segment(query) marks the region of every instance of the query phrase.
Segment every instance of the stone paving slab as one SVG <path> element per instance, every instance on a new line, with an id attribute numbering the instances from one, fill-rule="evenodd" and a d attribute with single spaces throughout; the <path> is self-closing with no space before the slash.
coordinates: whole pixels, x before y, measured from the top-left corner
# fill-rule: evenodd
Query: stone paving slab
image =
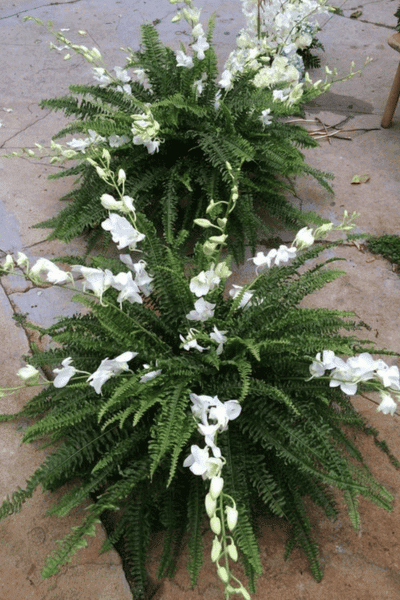
<path id="1" fill-rule="evenodd" d="M 89 66 L 80 57 L 65 63 L 60 55 L 47 49 L 52 35 L 32 22 L 22 23 L 24 15 L 53 20 L 55 29 L 70 28 L 66 35 L 81 42 L 75 31 L 85 29 L 89 35 L 83 43 L 99 47 L 109 67 L 125 62 L 120 46 L 138 47 L 140 24 L 155 20 L 162 39 L 175 48 L 188 37 L 181 22 L 171 26 L 170 19 L 176 10 L 165 0 L 69 0 L 54 2 L 43 0 L 2 0 L 0 8 L 0 119 L 4 126 L 0 128 L 0 256 L 21 250 L 33 258 L 83 253 L 84 241 L 79 239 L 67 244 L 46 240 L 47 230 L 32 229 L 32 225 L 59 212 L 59 198 L 70 189 L 73 181 L 46 179 L 61 167 L 37 161 L 7 160 L 1 155 L 40 143 L 45 144 L 66 123 L 62 114 L 42 110 L 37 106 L 41 99 L 66 94 L 69 84 L 92 81 Z M 336 139 L 321 141 L 321 148 L 306 151 L 307 162 L 335 174 L 332 197 L 309 179 L 296 182 L 303 209 L 313 209 L 338 223 L 344 209 L 361 211 L 357 230 L 378 234 L 399 232 L 400 166 L 400 106 L 390 130 L 381 130 L 380 121 L 400 55 L 387 46 L 386 40 L 393 31 L 397 3 L 389 0 L 350 2 L 339 3 L 344 13 L 322 18 L 320 38 L 326 48 L 321 60 L 345 76 L 353 59 L 358 69 L 370 55 L 373 59 L 360 76 L 338 84 L 308 108 L 307 117 L 332 126 L 351 116 Z M 286 563 L 283 558 L 286 533 L 281 522 L 265 522 L 260 539 L 266 570 L 254 599 L 283 600 L 368 600 L 400 598 L 399 531 L 398 527 L 400 478 L 369 442 L 365 442 L 365 454 L 374 471 L 396 496 L 395 511 L 389 515 L 365 502 L 362 506 L 363 527 L 360 535 L 352 530 L 345 515 L 332 525 L 315 514 L 314 519 L 322 537 L 322 553 L 326 571 L 321 584 L 314 582 L 304 556 L 299 553 Z M 103 529 L 60 575 L 46 582 L 39 577 L 45 556 L 79 518 L 79 510 L 63 520 L 43 516 L 54 500 L 54 495 L 38 493 L 21 513 L 0 523 L 0 600 L 123 600 L 132 598 L 117 554 L 113 552 L 97 557 L 104 535 Z M 343 250 L 347 274 L 321 295 L 309 299 L 310 304 L 353 310 L 371 327 L 367 334 L 381 345 L 400 350 L 399 310 L 400 300 L 400 280 L 387 262 L 349 246 Z M 0 340 L 1 386 L 14 385 L 22 354 L 30 352 L 26 334 L 12 319 L 13 312 L 28 312 L 30 318 L 45 326 L 61 312 L 68 315 L 74 307 L 48 290 L 37 290 L 14 277 L 6 277 L 0 287 Z M 33 446 L 20 446 L 22 424 L 8 423 L 1 426 L 0 449 L 3 464 L 0 473 L 0 499 L 24 481 L 41 462 L 45 452 Z M 217 10 L 216 43 L 221 66 L 234 44 L 234 36 L 243 23 L 239 0 L 196 0 L 206 18 Z M 184 556 L 175 581 L 164 583 L 154 596 L 155 600 L 212 600 L 223 595 L 212 565 L 203 570 L 198 589 L 191 591 L 184 569 Z M 360 398 L 357 404 L 400 455 L 399 419 L 377 414 L 374 399 Z M 27 392 L 1 400 L 1 410 L 14 412 L 28 400 Z M 234 279 L 243 284 L 253 276 L 248 263 L 235 272 Z M 354 186 L 350 182 L 355 173 L 370 173 L 370 183 Z M 151 576 L 155 573 L 159 547 L 154 543 Z M 358 9 L 363 13 L 356 20 L 349 17 Z M 288 232 L 278 230 L 283 240 L 289 241 Z M 324 77 L 323 67 L 312 78 Z"/>

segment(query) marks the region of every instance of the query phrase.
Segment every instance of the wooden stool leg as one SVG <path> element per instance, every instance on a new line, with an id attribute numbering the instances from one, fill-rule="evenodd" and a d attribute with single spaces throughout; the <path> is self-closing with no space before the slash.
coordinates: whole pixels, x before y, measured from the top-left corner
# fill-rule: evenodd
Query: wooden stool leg
<path id="1" fill-rule="evenodd" d="M 391 126 L 392 119 L 399 99 L 400 93 L 400 62 L 399 64 L 393 82 L 391 90 L 388 98 L 385 110 L 381 123 L 382 128 L 387 128 Z"/>

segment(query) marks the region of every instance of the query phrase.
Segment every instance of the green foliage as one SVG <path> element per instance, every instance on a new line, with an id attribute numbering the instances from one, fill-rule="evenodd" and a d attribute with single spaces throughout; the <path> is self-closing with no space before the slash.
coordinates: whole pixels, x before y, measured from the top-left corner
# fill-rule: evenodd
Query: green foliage
<path id="1" fill-rule="evenodd" d="M 387 234 L 380 236 L 367 236 L 367 246 L 370 251 L 375 254 L 381 254 L 393 263 L 398 267 L 400 267 L 400 237 L 394 234 Z"/>
<path id="2" fill-rule="evenodd" d="M 153 274 L 153 291 L 143 304 L 126 302 L 120 308 L 114 289 L 105 290 L 101 303 L 93 297 L 80 296 L 86 313 L 64 318 L 44 332 L 58 345 L 57 350 L 34 350 L 31 362 L 33 366 L 57 365 L 68 355 L 79 370 L 65 387 L 45 386 L 17 416 L 37 419 L 25 430 L 23 442 L 56 440 L 60 443 L 22 489 L 18 490 L 0 506 L 0 518 L 18 512 L 37 487 L 54 490 L 74 481 L 74 485 L 49 512 L 63 517 L 89 497 L 93 499 L 86 518 L 57 546 L 42 574 L 50 577 L 85 544 L 87 536 L 95 534 L 95 524 L 109 511 L 118 511 L 120 517 L 103 550 L 117 543 L 124 546 L 136 598 L 146 596 L 146 562 L 152 534 L 165 530 L 163 553 L 159 567 L 159 576 L 172 576 L 184 538 L 189 546 L 189 568 L 192 585 L 196 583 L 203 561 L 202 535 L 204 530 L 206 483 L 182 465 L 193 444 L 202 444 L 191 410 L 190 393 L 216 395 L 222 400 L 239 399 L 243 412 L 217 439 L 226 463 L 223 469 L 224 491 L 235 499 L 239 513 L 238 523 L 232 535 L 241 553 L 251 590 L 262 568 L 257 539 L 257 517 L 261 514 L 273 514 L 291 523 L 292 536 L 288 541 L 287 556 L 298 543 L 306 551 L 314 577 L 322 579 L 318 548 L 304 502 L 306 497 L 322 508 L 328 518 L 335 518 L 337 510 L 331 491 L 332 485 L 343 493 L 353 525 L 359 527 L 358 496 L 363 496 L 390 510 L 392 497 L 373 477 L 353 439 L 342 427 L 372 434 L 339 388 L 331 388 L 321 378 L 308 379 L 308 368 L 316 353 L 328 348 L 339 354 L 350 354 L 371 349 L 371 344 L 352 336 L 350 332 L 360 327 L 351 314 L 332 310 L 299 308 L 302 299 L 338 277 L 341 271 L 330 269 L 330 260 L 302 269 L 307 260 L 316 259 L 324 246 L 308 250 L 284 267 L 273 267 L 254 279 L 252 303 L 240 309 L 241 298 L 224 297 L 221 285 L 207 296 L 216 306 L 212 323 L 228 334 L 221 354 L 209 334 L 210 323 L 196 323 L 199 341 L 210 349 L 204 352 L 183 349 L 180 334 L 185 338 L 191 324 L 186 317 L 194 302 L 187 275 L 205 268 L 205 256 L 196 248 L 190 265 L 183 255 L 184 234 L 180 243 L 166 244 L 157 235 L 153 225 L 142 214 L 137 214 L 139 228 L 146 233 L 143 248 L 148 270 Z M 138 353 L 129 363 L 129 369 L 105 381 L 99 394 L 86 383 L 87 373 L 93 373 L 106 356 L 113 357 L 129 350 Z M 115 272 L 116 262 L 102 257 L 92 261 Z M 148 381 L 142 379 L 149 367 L 161 371 Z"/>
<path id="3" fill-rule="evenodd" d="M 117 80 L 105 85 L 72 85 L 67 96 L 41 101 L 42 108 L 60 110 L 73 119 L 69 125 L 54 136 L 54 140 L 76 133 L 87 135 L 92 130 L 101 137 L 82 152 L 72 152 L 73 166 L 60 171 L 52 177 L 77 176 L 77 187 L 61 199 L 70 201 L 61 213 L 37 225 L 54 229 L 49 237 L 68 241 L 89 229 L 97 239 L 101 231 L 98 227 L 108 214 L 99 201 L 102 194 L 110 192 L 107 183 L 98 177 L 94 166 L 87 161 L 88 157 L 97 161 L 105 147 L 111 153 L 111 170 L 125 169 L 127 178 L 125 192 L 134 198 L 137 209 L 144 212 L 163 231 L 168 241 L 181 229 L 192 230 L 194 218 L 204 215 L 211 198 L 216 202 L 230 200 L 230 182 L 226 162 L 241 170 L 238 178 L 239 200 L 229 222 L 230 244 L 237 260 L 243 260 L 245 243 L 254 249 L 260 234 L 268 234 L 268 228 L 258 215 L 266 213 L 292 228 L 306 224 L 311 217 L 294 207 L 286 198 L 286 191 L 293 191 L 292 179 L 298 175 L 313 175 L 327 190 L 329 175 L 306 165 L 301 149 L 316 146 L 316 142 L 302 127 L 284 121 L 288 115 L 301 113 L 307 94 L 296 105 L 289 107 L 281 102 L 273 102 L 272 89 L 258 89 L 251 83 L 255 72 L 247 71 L 236 76 L 232 89 L 225 91 L 218 86 L 217 56 L 212 45 L 213 19 L 206 34 L 210 45 L 202 61 L 194 55 L 192 68 L 177 66 L 176 53 L 162 44 L 154 25 L 143 25 L 140 51 L 128 50 L 126 69 L 144 69 L 147 83 L 131 82 L 132 95 L 125 93 Z M 141 115 L 147 103 L 150 107 L 153 117 L 160 126 L 158 137 L 161 141 L 158 152 L 150 156 L 145 146 L 132 144 L 132 115 Z M 274 119 L 266 127 L 260 122 L 261 111 L 271 108 Z M 117 147 L 111 143 L 110 136 L 126 136 L 128 141 Z M 203 89 L 200 95 L 196 90 L 196 82 L 202 80 Z M 217 92 L 223 92 L 219 100 L 219 109 L 215 107 Z"/>
<path id="4" fill-rule="evenodd" d="M 400 31 L 400 5 L 399 7 L 394 15 L 397 19 L 397 23 L 396 28 L 397 31 Z"/>

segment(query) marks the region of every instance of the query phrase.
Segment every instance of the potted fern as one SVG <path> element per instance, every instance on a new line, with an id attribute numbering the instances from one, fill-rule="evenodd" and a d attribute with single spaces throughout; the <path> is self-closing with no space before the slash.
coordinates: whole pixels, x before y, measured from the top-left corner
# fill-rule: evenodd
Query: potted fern
<path id="1" fill-rule="evenodd" d="M 107 70 L 98 49 L 71 42 L 62 31 L 55 32 L 50 22 L 47 26 L 70 59 L 73 54 L 83 56 L 92 67 L 95 81 L 91 84 L 71 85 L 68 96 L 41 101 L 42 108 L 62 111 L 74 120 L 53 137 L 50 150 L 40 146 L 25 151 L 26 156 L 50 157 L 51 162 L 68 165 L 52 177 L 78 176 L 78 186 L 64 198 L 71 201 L 56 217 L 44 221 L 38 226 L 53 228 L 50 239 L 57 238 L 67 241 L 89 229 L 93 234 L 92 243 L 104 233 L 99 225 L 107 213 L 97 199 L 107 191 L 107 184 L 97 176 L 94 165 L 105 149 L 110 153 L 113 170 L 123 169 L 127 176 L 126 192 L 135 199 L 138 208 L 163 231 L 169 243 L 180 229 L 191 230 L 194 219 L 202 216 L 210 200 L 228 202 L 230 191 L 226 161 L 235 169 L 240 165 L 238 180 L 240 199 L 228 223 L 229 245 L 237 261 L 243 261 L 245 243 L 254 249 L 261 232 L 267 235 L 269 230 L 259 215 L 267 213 L 292 229 L 306 224 L 311 219 L 287 201 L 286 192 L 293 189 L 293 176 L 312 175 L 328 190 L 329 175 L 306 165 L 301 148 L 317 146 L 316 140 L 302 127 L 285 119 L 290 115 L 302 115 L 304 103 L 326 91 L 332 79 L 313 84 L 308 76 L 304 77 L 304 66 L 298 52 L 310 47 L 317 27 L 309 21 L 311 15 L 326 10 L 321 2 L 313 0 L 304 7 L 302 3 L 243 3 L 248 26 L 238 35 L 237 44 L 220 73 L 213 43 L 214 17 L 210 21 L 206 32 L 200 21 L 200 12 L 190 0 L 186 0 L 173 19 L 185 21 L 190 30 L 191 43 L 177 52 L 161 43 L 155 25 L 143 25 L 139 51 L 126 48 L 126 65 Z M 279 26 L 273 15 L 284 11 L 285 27 Z M 85 137 L 69 138 L 77 133 Z M 27 17 L 41 24 L 39 19 Z"/>
<path id="2" fill-rule="evenodd" d="M 310 568 L 318 581 L 322 576 L 317 543 L 312 533 L 304 501 L 306 495 L 332 519 L 338 513 L 331 491 L 332 486 L 342 493 L 355 526 L 359 524 L 356 496 L 361 495 L 389 510 L 393 496 L 372 476 L 351 436 L 341 426 L 372 433 L 347 398 L 359 389 L 379 390 L 383 398 L 379 410 L 392 414 L 400 393 L 399 370 L 371 357 L 371 343 L 343 333 L 361 328 L 352 314 L 334 310 L 298 308 L 302 298 L 337 278 L 341 271 L 324 268 L 328 261 L 310 264 L 324 248 L 338 243 L 313 245 L 314 239 L 334 230 L 350 230 L 351 222 L 347 215 L 339 227 L 327 222 L 314 231 L 306 227 L 297 234 L 292 245 L 257 253 L 252 259 L 255 271 L 253 283 L 243 287 L 229 285 L 230 261 L 220 254 L 227 242 L 228 223 L 239 199 L 240 169 L 225 165 L 232 184 L 229 201 L 211 201 L 195 225 L 204 229 L 206 240 L 197 243 L 192 258 L 184 253 L 186 230 L 168 243 L 159 236 L 153 224 L 125 191 L 126 173 L 112 170 L 112 157 L 106 152 L 94 168 L 113 193 L 100 198 L 109 213 L 101 227 L 110 233 L 120 252 L 119 258 L 92 257 L 89 264 L 80 263 L 65 271 L 47 259 L 39 259 L 32 267 L 25 255 L 9 256 L 0 269 L 5 274 L 19 267 L 32 282 L 78 288 L 76 299 L 86 310 L 61 320 L 49 329 L 35 328 L 56 342 L 56 350 L 34 349 L 28 365 L 18 372 L 23 384 L 0 392 L 4 395 L 27 385 L 38 385 L 41 391 L 16 415 L 0 415 L 1 421 L 25 417 L 36 419 L 24 432 L 24 443 L 42 439 L 60 442 L 23 488 L 16 491 L 0 506 L 0 518 L 16 513 L 39 485 L 52 491 L 71 481 L 74 485 L 49 512 L 63 517 L 91 495 L 92 502 L 82 523 L 65 538 L 50 557 L 42 575 L 49 578 L 86 543 L 85 537 L 94 533 L 94 526 L 108 511 L 118 511 L 120 517 L 103 550 L 122 540 L 127 548 L 135 598 L 146 596 L 146 560 L 153 533 L 165 529 L 164 546 L 158 576 L 173 576 L 182 541 L 187 535 L 191 581 L 194 586 L 203 562 L 202 524 L 207 520 L 214 536 L 211 554 L 228 600 L 234 593 L 248 599 L 262 568 L 255 529 L 258 514 L 281 516 L 292 526 L 287 555 L 300 543 L 309 558 Z M 240 557 L 249 581 L 246 585 L 233 574 L 230 565 Z M 54 380 L 45 379 L 40 369 L 45 365 L 54 368 Z"/>

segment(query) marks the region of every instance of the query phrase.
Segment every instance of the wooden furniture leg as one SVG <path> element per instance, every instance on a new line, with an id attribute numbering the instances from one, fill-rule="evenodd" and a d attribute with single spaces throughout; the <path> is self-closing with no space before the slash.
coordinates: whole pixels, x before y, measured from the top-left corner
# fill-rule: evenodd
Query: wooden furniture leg
<path id="1" fill-rule="evenodd" d="M 387 128 L 391 126 L 393 116 L 396 109 L 397 105 L 400 95 L 400 62 L 399 64 L 396 73 L 389 96 L 387 102 L 384 114 L 380 125 L 384 128 Z"/>

